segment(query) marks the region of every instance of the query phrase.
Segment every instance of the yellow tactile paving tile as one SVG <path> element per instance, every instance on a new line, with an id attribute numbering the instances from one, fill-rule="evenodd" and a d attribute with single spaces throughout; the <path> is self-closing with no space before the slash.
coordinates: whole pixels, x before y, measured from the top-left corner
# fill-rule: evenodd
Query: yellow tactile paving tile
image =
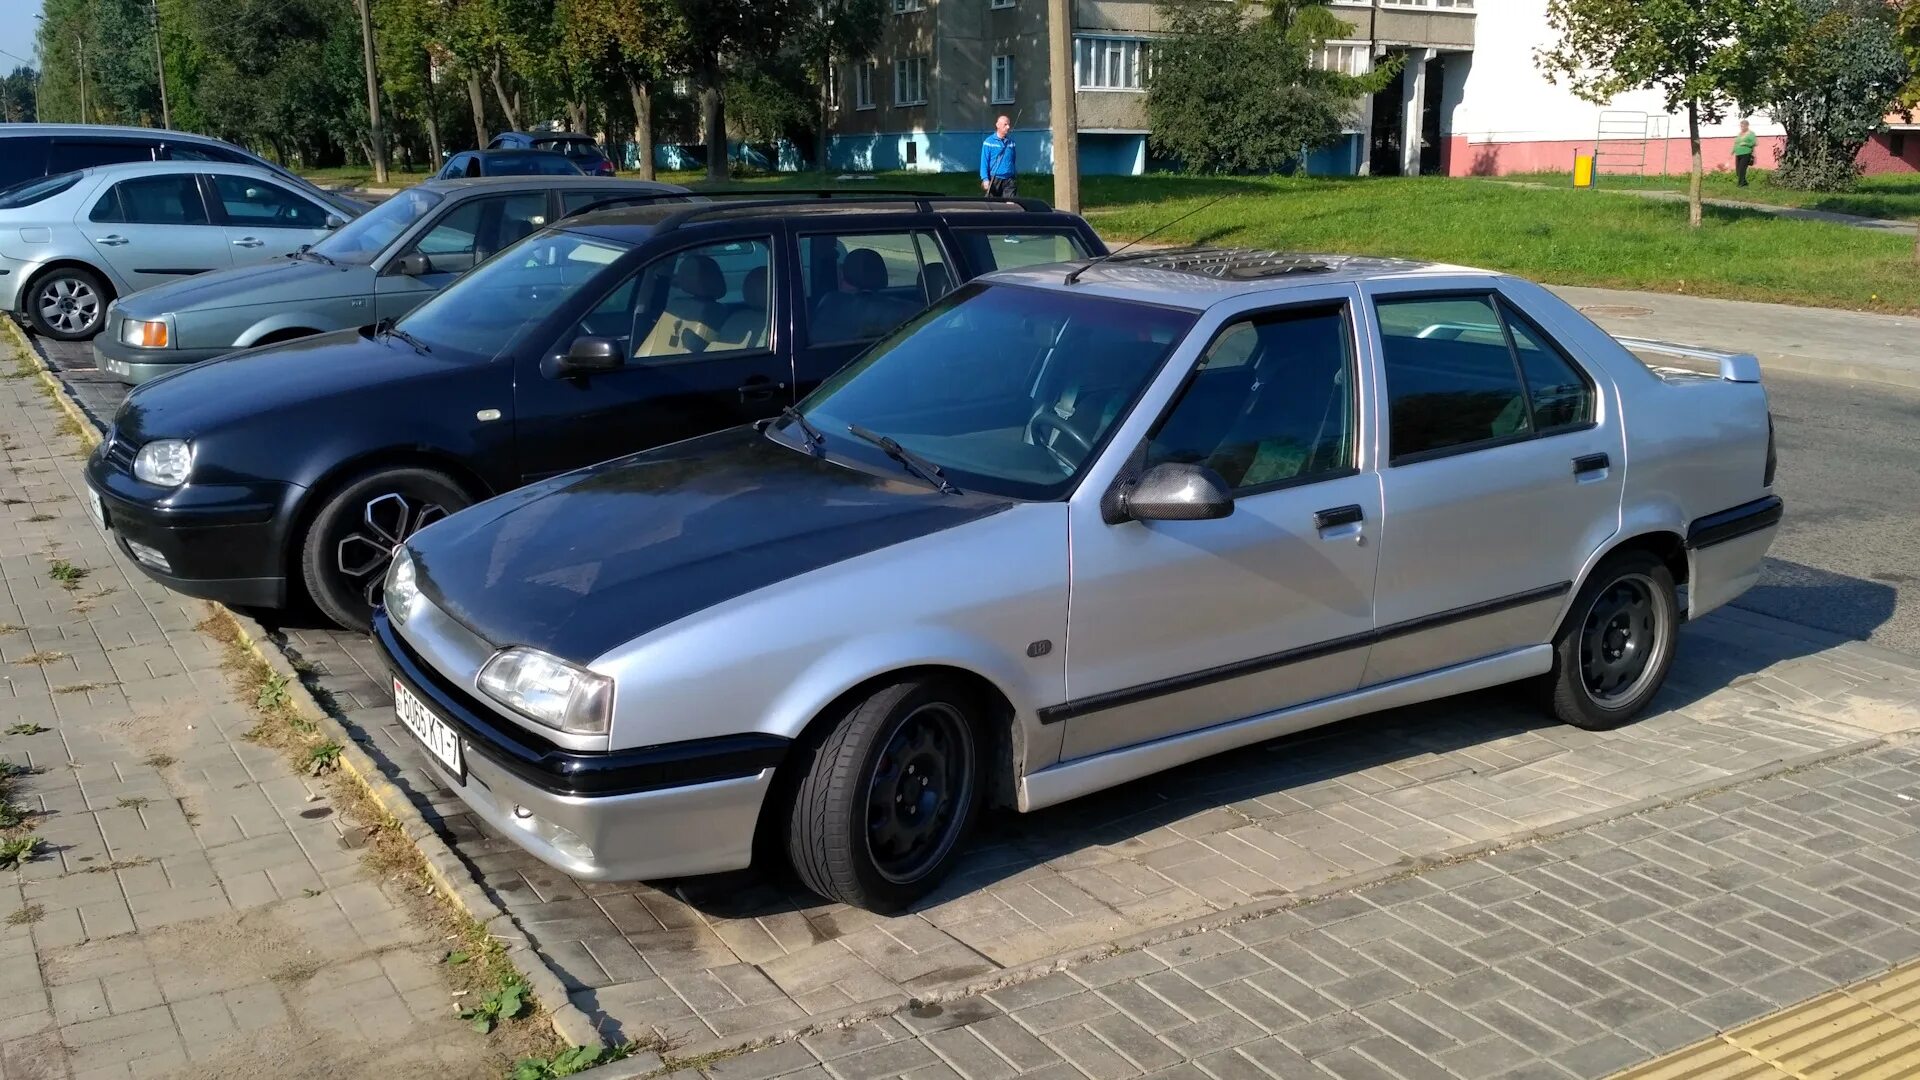
<path id="1" fill-rule="evenodd" d="M 1871 980 L 1842 988 L 1613 1076 L 1612 1080 L 1908 1080 L 1920 1076 L 1920 961 Z"/>

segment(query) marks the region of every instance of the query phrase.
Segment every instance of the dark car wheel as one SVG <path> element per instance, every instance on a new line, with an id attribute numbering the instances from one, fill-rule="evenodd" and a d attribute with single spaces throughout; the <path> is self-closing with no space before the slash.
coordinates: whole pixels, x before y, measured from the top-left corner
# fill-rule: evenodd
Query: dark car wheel
<path id="1" fill-rule="evenodd" d="M 369 626 L 395 546 L 419 529 L 471 504 L 472 498 L 448 476 L 425 468 L 383 468 L 360 476 L 332 495 L 315 515 L 302 543 L 301 568 L 307 591 L 322 614 L 345 628 L 365 631 Z"/>
<path id="2" fill-rule="evenodd" d="M 1665 563 L 1647 552 L 1629 551 L 1610 557 L 1597 567 L 1578 596 L 1554 644 L 1554 668 L 1546 678 L 1552 711 L 1563 722 L 1598 731 L 1618 726 L 1641 712 L 1661 688 L 1674 656 L 1679 617 L 1673 578 Z"/>
<path id="3" fill-rule="evenodd" d="M 90 271 L 76 267 L 60 267 L 46 273 L 32 282 L 26 300 L 26 312 L 35 331 L 43 336 L 62 341 L 90 340 L 100 330 L 110 296 L 102 280 Z"/>
<path id="4" fill-rule="evenodd" d="M 914 678 L 888 684 L 848 706 L 822 738 L 803 753 L 788 829 L 788 854 L 803 884 L 824 897 L 876 912 L 901 911 L 934 887 L 949 869 L 979 810 L 982 788 L 978 704 L 951 680 Z"/>

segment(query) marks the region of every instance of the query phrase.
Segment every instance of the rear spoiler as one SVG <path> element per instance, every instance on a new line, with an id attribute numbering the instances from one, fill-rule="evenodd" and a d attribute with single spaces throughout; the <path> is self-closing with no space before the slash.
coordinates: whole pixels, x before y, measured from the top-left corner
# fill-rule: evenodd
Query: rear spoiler
<path id="1" fill-rule="evenodd" d="M 1748 353 L 1736 353 L 1654 340 L 1626 337 L 1615 337 L 1617 342 L 1633 353 L 1650 353 L 1663 356 L 1717 363 L 1721 380 L 1740 383 L 1759 383 L 1761 379 L 1760 363 L 1755 355 Z"/>

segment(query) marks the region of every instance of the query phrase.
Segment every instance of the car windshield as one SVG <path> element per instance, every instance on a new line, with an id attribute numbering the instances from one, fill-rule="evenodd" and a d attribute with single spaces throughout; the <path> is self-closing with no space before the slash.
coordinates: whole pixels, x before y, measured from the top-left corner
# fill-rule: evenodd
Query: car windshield
<path id="1" fill-rule="evenodd" d="M 1197 318 L 1193 312 L 1105 298 L 1072 291 L 975 284 L 963 288 L 899 329 L 826 381 L 800 408 L 807 419 L 828 438 L 831 452 L 871 462 L 876 469 L 900 468 L 871 443 L 850 434 L 851 425 L 893 438 L 909 452 L 941 468 L 958 488 L 1025 499 L 1052 499 L 1064 494 Z M 800 445 L 804 437 L 789 423 L 780 426 L 780 437 Z"/>
<path id="2" fill-rule="evenodd" d="M 398 322 L 399 327 L 437 352 L 447 350 L 489 360 L 503 350 L 522 329 L 547 318 L 576 291 L 593 280 L 630 249 L 630 245 L 561 230 L 545 230 L 518 242 L 465 274 Z"/>
<path id="3" fill-rule="evenodd" d="M 339 263 L 368 263 L 387 247 L 409 227 L 444 199 L 441 195 L 415 187 L 398 193 L 370 211 L 336 230 L 315 245 L 315 251 Z"/>
<path id="4" fill-rule="evenodd" d="M 0 190 L 0 210 L 23 208 L 65 191 L 80 181 L 81 173 L 71 172 L 26 181 Z"/>

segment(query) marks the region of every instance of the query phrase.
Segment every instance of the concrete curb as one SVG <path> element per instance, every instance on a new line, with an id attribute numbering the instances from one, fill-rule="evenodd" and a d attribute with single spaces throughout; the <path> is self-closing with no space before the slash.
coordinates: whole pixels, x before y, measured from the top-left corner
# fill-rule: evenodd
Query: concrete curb
<path id="1" fill-rule="evenodd" d="M 311 693 L 297 671 L 256 620 L 223 605 L 207 601 L 209 611 L 226 613 L 240 629 L 242 646 L 286 680 L 297 711 L 318 725 L 325 736 L 342 746 L 341 768 L 364 788 L 371 799 L 398 822 L 402 832 L 421 854 L 433 883 L 443 896 L 502 942 L 509 962 L 530 988 L 536 1000 L 545 1005 L 555 1033 L 571 1046 L 604 1045 L 604 1040 L 584 1011 L 572 1003 L 560 978 L 539 955 L 518 923 L 483 891 L 463 863 L 421 814 L 408 795 L 390 780 L 361 745 L 367 735 L 331 714 Z M 13 344 L 35 358 L 38 376 L 63 412 L 78 424 L 83 438 L 92 447 L 101 441 L 102 433 L 44 363 L 28 338 L 11 318 L 3 319 Z"/>
<path id="2" fill-rule="evenodd" d="M 671 1058 L 686 1060 L 733 1054 L 889 1016 L 919 1005 L 974 997 L 1105 958 L 1232 926 L 1449 865 L 1511 849 L 1545 842 L 1611 822 L 1683 803 L 1707 794 L 1867 752 L 1891 742 L 1891 738 L 1875 736 L 1819 751 L 1784 758 L 1743 772 L 1690 785 L 1662 794 L 1495 840 L 1470 843 L 1413 860 L 1325 882 L 1281 898 L 1259 901 L 1056 955 L 1032 963 L 1002 969 L 989 976 L 940 987 L 915 996 L 895 995 L 863 1003 L 803 1024 L 787 1023 L 762 1027 L 676 1049 Z M 596 1080 L 642 1080 L 659 1072 L 624 1060 L 578 1074 Z"/>

